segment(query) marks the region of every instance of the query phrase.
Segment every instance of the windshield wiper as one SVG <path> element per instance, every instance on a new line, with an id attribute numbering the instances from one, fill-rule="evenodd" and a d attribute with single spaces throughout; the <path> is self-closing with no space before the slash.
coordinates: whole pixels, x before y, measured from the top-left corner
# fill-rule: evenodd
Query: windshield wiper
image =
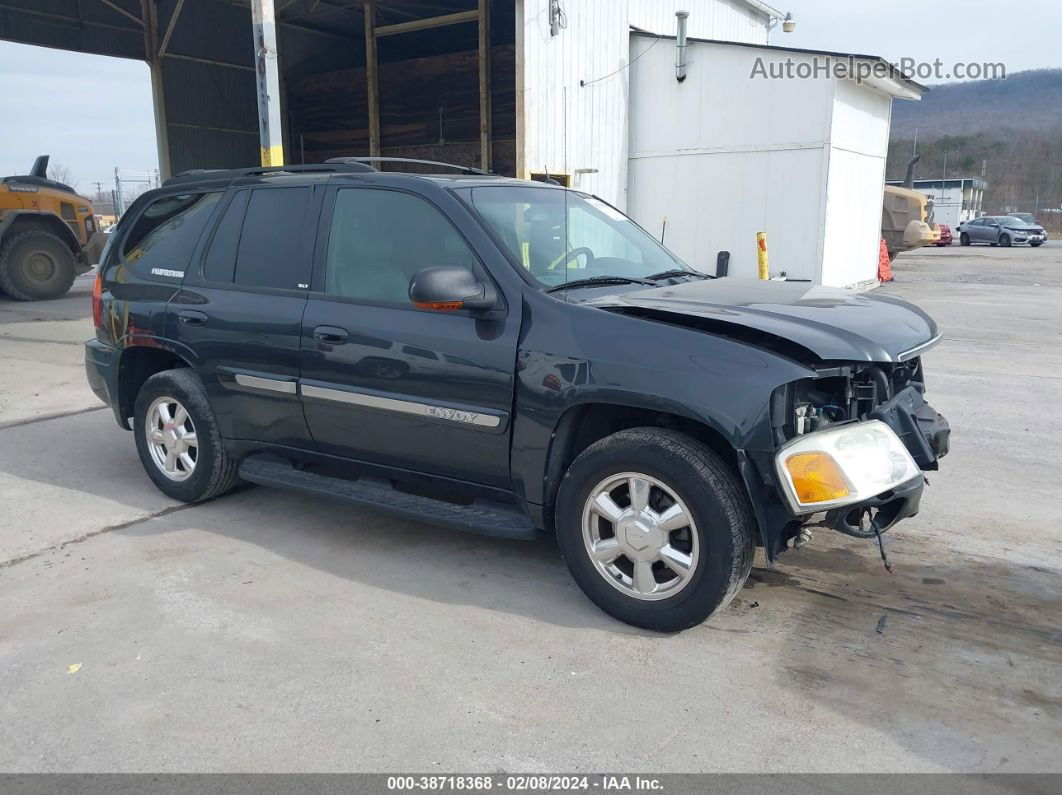
<path id="1" fill-rule="evenodd" d="M 635 278 L 619 276 L 599 276 L 574 280 L 551 287 L 545 290 L 546 294 L 573 288 L 614 284 L 638 284 L 648 286 L 656 286 L 653 282 L 643 278 Z"/>
<path id="2" fill-rule="evenodd" d="M 644 279 L 654 281 L 681 276 L 688 276 L 700 278 L 715 278 L 695 271 L 685 269 L 677 268 L 646 276 Z"/>

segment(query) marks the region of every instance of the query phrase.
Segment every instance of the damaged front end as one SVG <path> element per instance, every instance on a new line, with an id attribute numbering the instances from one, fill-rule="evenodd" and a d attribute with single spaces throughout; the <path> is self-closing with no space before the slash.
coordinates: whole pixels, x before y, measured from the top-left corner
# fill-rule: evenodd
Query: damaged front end
<path id="1" fill-rule="evenodd" d="M 924 401 L 924 377 L 920 357 L 887 363 L 824 363 L 814 367 L 816 376 L 783 385 L 772 395 L 771 422 L 776 449 L 770 453 L 747 453 L 742 460 L 742 472 L 753 495 L 761 498 L 758 510 L 767 560 L 772 561 L 795 540 L 798 546 L 817 515 L 822 517 L 818 524 L 858 538 L 878 538 L 898 522 L 917 513 L 925 481 L 924 471 L 937 470 L 939 459 L 948 453 L 950 432 L 947 420 Z"/>

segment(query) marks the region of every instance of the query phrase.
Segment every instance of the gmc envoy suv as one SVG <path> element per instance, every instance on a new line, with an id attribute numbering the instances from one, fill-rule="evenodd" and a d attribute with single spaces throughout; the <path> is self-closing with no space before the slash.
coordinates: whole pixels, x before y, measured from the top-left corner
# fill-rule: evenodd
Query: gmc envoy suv
<path id="1" fill-rule="evenodd" d="M 576 190 L 460 169 L 445 175 L 382 172 L 367 163 L 381 158 L 348 158 L 313 166 L 187 172 L 138 198 L 110 237 L 92 294 L 96 337 L 86 344 L 87 380 L 133 437 L 147 475 L 164 494 L 190 503 L 218 497 L 242 481 L 345 500 L 475 532 L 521 539 L 552 531 L 575 581 L 598 606 L 623 622 L 664 632 L 695 626 L 728 603 L 749 575 L 755 548 L 761 546 L 768 565 L 803 538 L 812 522 L 870 540 L 917 512 L 925 478 L 948 449 L 948 423 L 925 403 L 922 354 L 941 337 L 934 322 L 918 308 L 890 296 L 852 293 L 809 284 L 715 277 L 692 270 L 611 205 Z"/>

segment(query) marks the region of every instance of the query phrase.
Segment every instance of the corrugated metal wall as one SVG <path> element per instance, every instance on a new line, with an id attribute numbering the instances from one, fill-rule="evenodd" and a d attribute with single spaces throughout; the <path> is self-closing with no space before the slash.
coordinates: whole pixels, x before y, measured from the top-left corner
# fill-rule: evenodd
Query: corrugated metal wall
<path id="1" fill-rule="evenodd" d="M 162 64 L 163 92 L 172 173 L 190 169 L 256 164 L 259 157 L 257 110 L 252 38 L 249 9 L 224 3 L 199 0 L 192 8 L 188 2 L 176 24 Z M 176 0 L 165 0 L 159 4 L 160 39 L 164 32 Z"/>
<path id="2" fill-rule="evenodd" d="M 144 55 L 144 37 L 141 29 L 135 27 L 135 22 L 99 2 L 80 2 L 76 0 L 4 0 L 0 20 L 0 39 L 68 50 L 122 57 L 142 59 Z M 139 17 L 139 0 L 111 0 Z"/>
<path id="3" fill-rule="evenodd" d="M 227 0 L 186 0 L 176 23 L 161 65 L 165 128 L 173 174 L 187 169 L 254 165 L 259 162 L 258 121 L 250 8 Z M 145 60 L 145 36 L 137 21 L 141 16 L 141 0 L 110 0 L 127 15 L 96 0 L 4 0 L 0 6 L 0 39 L 77 51 Z M 290 75 L 350 67 L 365 62 L 360 41 L 282 24 L 279 29 L 280 68 Z M 163 38 L 178 0 L 159 0 L 157 14 L 158 40 Z"/>
<path id="4" fill-rule="evenodd" d="M 629 101 L 629 33 L 632 25 L 655 33 L 674 34 L 676 10 L 689 10 L 689 36 L 757 43 L 767 43 L 767 16 L 739 0 L 564 0 L 560 3 L 567 17 L 567 27 L 551 36 L 549 0 L 522 0 L 523 54 L 524 148 L 527 172 L 571 173 L 573 186 L 596 194 L 623 208 L 626 204 L 627 124 Z"/>

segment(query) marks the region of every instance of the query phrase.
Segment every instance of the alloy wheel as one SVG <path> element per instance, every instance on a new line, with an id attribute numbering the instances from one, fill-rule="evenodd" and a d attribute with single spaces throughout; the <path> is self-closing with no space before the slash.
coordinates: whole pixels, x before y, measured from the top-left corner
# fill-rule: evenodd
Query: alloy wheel
<path id="1" fill-rule="evenodd" d="M 194 473 L 198 457 L 198 442 L 195 427 L 185 407 L 173 397 L 165 396 L 154 400 L 148 410 L 144 427 L 151 459 L 163 475 L 174 481 L 185 481 Z"/>
<path id="2" fill-rule="evenodd" d="M 625 472 L 608 477 L 591 490 L 584 506 L 582 528 L 585 548 L 595 568 L 613 587 L 627 595 L 640 600 L 655 601 L 673 596 L 689 584 L 698 565 L 700 544 L 692 514 L 672 488 L 654 477 L 637 472 Z"/>

